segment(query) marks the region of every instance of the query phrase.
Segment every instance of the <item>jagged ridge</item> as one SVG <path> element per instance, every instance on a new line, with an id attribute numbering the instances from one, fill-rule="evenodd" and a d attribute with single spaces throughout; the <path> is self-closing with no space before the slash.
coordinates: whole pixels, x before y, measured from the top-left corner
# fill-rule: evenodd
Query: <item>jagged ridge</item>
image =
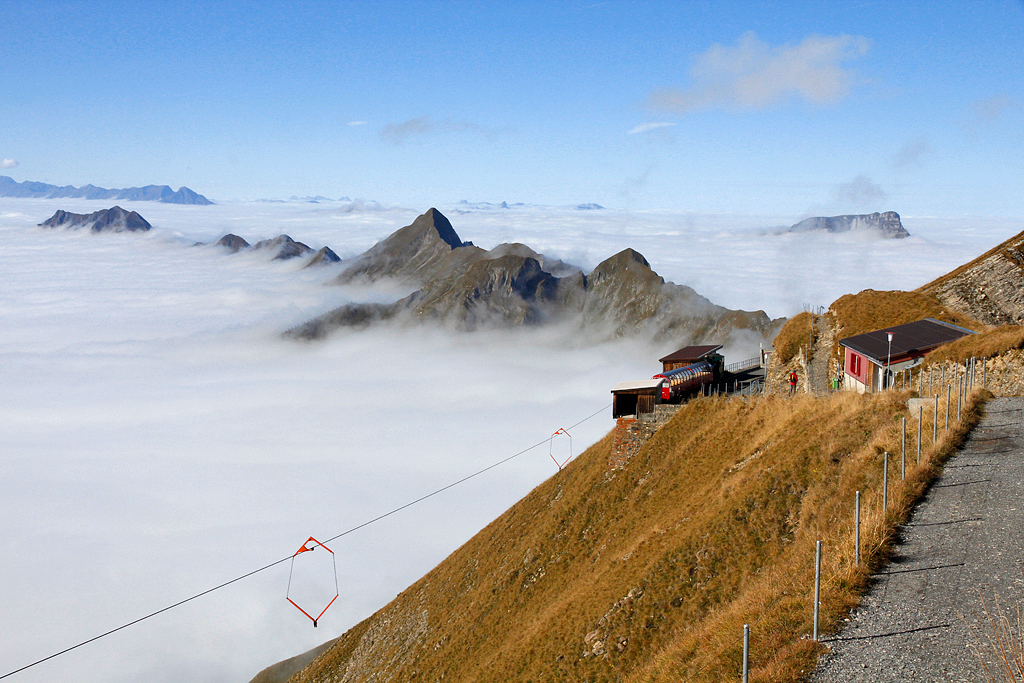
<path id="1" fill-rule="evenodd" d="M 364 326 L 376 321 L 403 318 L 451 323 L 460 329 L 471 330 L 483 326 L 512 326 L 548 323 L 573 323 L 590 332 L 594 338 L 640 334 L 692 343 L 725 336 L 737 329 L 750 329 L 760 336 L 769 335 L 774 323 L 762 312 L 733 311 L 715 305 L 689 288 L 665 282 L 639 253 L 628 249 L 600 263 L 589 276 L 561 261 L 547 258 L 522 244 L 502 244 L 488 251 L 461 240 L 448 220 L 434 208 L 377 244 L 349 265 L 335 280 L 340 284 L 388 279 L 419 287 L 416 292 L 392 304 L 348 304 L 285 333 L 290 338 L 317 339 L 340 327 Z"/>

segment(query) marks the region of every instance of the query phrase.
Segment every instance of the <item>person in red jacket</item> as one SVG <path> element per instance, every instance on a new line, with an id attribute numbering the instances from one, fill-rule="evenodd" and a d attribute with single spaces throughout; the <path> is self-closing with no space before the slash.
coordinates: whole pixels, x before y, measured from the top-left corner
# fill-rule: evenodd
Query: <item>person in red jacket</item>
<path id="1" fill-rule="evenodd" d="M 790 395 L 795 394 L 798 378 L 796 371 L 792 370 L 789 375 L 790 391 Z"/>

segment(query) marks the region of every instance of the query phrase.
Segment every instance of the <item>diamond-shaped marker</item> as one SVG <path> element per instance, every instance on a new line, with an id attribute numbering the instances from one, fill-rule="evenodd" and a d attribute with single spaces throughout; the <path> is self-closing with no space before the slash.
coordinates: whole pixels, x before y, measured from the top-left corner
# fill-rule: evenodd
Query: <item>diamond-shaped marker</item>
<path id="1" fill-rule="evenodd" d="M 564 429 L 559 429 L 549 438 L 549 454 L 552 459 L 560 470 L 573 457 L 572 448 L 572 439 L 570 434 Z"/>
<path id="2" fill-rule="evenodd" d="M 318 626 L 318 621 L 337 598 L 339 593 L 334 552 L 311 536 L 292 556 L 286 599 L 313 622 L 314 627 Z M 315 552 L 319 550 L 326 552 Z"/>

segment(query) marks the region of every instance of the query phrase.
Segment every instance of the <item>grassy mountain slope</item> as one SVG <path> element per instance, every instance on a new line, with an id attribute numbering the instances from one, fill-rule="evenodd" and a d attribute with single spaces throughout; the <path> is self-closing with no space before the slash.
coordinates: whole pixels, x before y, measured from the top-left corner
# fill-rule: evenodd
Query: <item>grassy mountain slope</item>
<path id="1" fill-rule="evenodd" d="M 879 396 L 837 395 L 827 398 L 698 399 L 683 407 L 620 471 L 607 469 L 614 436 L 609 435 L 511 508 L 387 606 L 337 639 L 332 647 L 290 679 L 295 683 L 330 681 L 644 681 L 721 680 L 738 676 L 742 623 L 753 623 L 753 680 L 793 680 L 812 665 L 819 647 L 809 640 L 814 541 L 825 540 L 824 629 L 836 624 L 866 582 L 867 567 L 852 565 L 853 491 L 863 490 L 865 529 L 862 542 L 868 565 L 879 562 L 888 538 L 879 509 L 882 450 L 899 451 L 899 418 L 906 415 L 905 396 L 896 392 Z M 890 490 L 890 521 L 899 514 L 902 497 L 920 491 L 927 465 Z M 894 463 L 889 480 L 900 479 Z"/>

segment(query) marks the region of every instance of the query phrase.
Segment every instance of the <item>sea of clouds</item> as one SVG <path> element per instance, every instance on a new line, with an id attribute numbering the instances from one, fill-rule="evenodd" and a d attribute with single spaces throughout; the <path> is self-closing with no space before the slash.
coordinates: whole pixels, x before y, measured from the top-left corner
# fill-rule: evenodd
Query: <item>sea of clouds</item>
<path id="1" fill-rule="evenodd" d="M 436 328 L 373 329 L 339 334 L 320 344 L 285 342 L 279 332 L 348 301 L 398 297 L 403 291 L 326 286 L 338 267 L 302 270 L 300 261 L 274 262 L 258 252 L 231 254 L 210 244 L 229 231 L 253 242 L 286 233 L 316 249 L 327 244 L 345 259 L 361 252 L 426 210 L 352 202 L 251 202 L 199 207 L 127 202 L 155 226 L 148 234 L 93 234 L 36 228 L 59 208 L 84 214 L 106 207 L 90 200 L 0 200 L 0 586 L 0 675 L 290 555 L 310 536 L 327 539 L 536 444 L 535 448 L 446 492 L 334 541 L 340 596 L 316 628 L 284 599 L 290 570 L 287 562 L 13 676 L 11 681 L 247 681 L 263 667 L 318 645 L 375 611 L 556 470 L 547 440 L 558 428 L 571 428 L 573 457 L 612 428 L 609 388 L 621 380 L 647 378 L 659 369 L 656 358 L 676 348 L 633 340 L 588 345 L 572 342 L 557 330 L 452 334 Z M 641 251 L 660 274 L 726 306 L 786 316 L 861 289 L 915 288 L 1024 229 L 1024 219 L 904 217 L 910 240 L 880 240 L 858 234 L 775 234 L 802 216 L 699 215 L 461 204 L 441 207 L 462 238 L 487 248 L 512 240 L 588 269 L 627 246 Z M 754 355 L 751 348 L 726 349 L 728 362 Z M 554 455 L 563 459 L 567 444 L 560 438 Z"/>

